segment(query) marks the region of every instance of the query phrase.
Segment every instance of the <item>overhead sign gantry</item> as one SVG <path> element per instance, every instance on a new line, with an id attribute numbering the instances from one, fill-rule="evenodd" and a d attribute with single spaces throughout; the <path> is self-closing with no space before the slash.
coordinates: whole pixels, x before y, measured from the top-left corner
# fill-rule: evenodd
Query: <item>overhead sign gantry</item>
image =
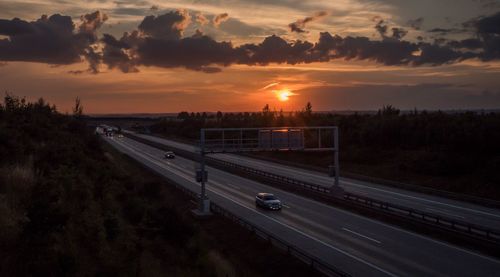
<path id="1" fill-rule="evenodd" d="M 199 209 L 194 212 L 200 215 L 204 215 L 209 214 L 210 202 L 206 194 L 206 184 L 208 180 L 208 174 L 205 168 L 205 155 L 213 153 L 231 153 L 246 152 L 269 151 L 333 151 L 332 163 L 329 167 L 329 176 L 334 177 L 334 182 L 330 190 L 335 193 L 343 192 L 339 185 L 339 131 L 337 126 L 321 126 L 319 127 L 276 127 L 254 128 L 205 128 L 200 130 L 200 157 L 199 166 L 196 170 L 196 181 L 201 183 L 201 191 L 199 199 Z"/>

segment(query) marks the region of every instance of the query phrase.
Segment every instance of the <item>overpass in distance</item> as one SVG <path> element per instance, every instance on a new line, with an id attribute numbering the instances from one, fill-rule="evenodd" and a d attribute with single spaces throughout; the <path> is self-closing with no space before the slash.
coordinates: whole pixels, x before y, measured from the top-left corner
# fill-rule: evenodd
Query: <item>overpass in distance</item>
<path id="1" fill-rule="evenodd" d="M 355 276 L 433 276 L 437 275 L 456 276 L 494 276 L 500 272 L 500 260 L 467 250 L 355 214 L 309 199 L 216 169 L 207 167 L 210 175 L 207 188 L 209 197 L 216 203 L 285 240 L 314 256 Z M 406 205 L 414 205 L 420 209 L 428 208 L 498 228 L 500 218 L 497 210 L 460 202 L 376 185 L 343 178 L 340 183 L 349 191 L 366 194 L 393 202 L 397 201 Z M 106 138 L 109 143 L 146 166 L 188 189 L 199 192 L 199 184 L 194 181 L 194 165 L 193 161 L 178 157 L 173 161 L 163 160 L 163 151 L 128 138 Z M 328 187 L 333 183 L 332 179 L 319 173 L 229 154 L 216 154 L 217 158 L 239 163 L 248 166 L 272 171 L 299 179 L 303 177 Z M 255 209 L 254 198 L 257 193 L 263 191 L 276 193 L 284 202 L 283 212 L 273 213 Z M 197 151 L 193 146 L 151 136 L 135 134 L 141 137 L 173 147 L 191 151 Z"/>

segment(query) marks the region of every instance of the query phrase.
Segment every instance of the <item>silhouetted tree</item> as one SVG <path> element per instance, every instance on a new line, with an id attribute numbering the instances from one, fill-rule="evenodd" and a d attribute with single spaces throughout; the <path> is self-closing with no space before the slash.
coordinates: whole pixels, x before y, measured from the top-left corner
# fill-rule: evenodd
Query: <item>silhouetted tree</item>
<path id="1" fill-rule="evenodd" d="M 313 109 L 312 111 L 312 106 L 310 102 L 307 102 L 306 107 L 305 105 L 304 112 L 305 116 L 310 117 L 312 115 Z"/>
<path id="2" fill-rule="evenodd" d="M 75 106 L 73 108 L 73 116 L 77 118 L 80 118 L 83 114 L 83 105 L 81 103 L 81 99 L 78 97 L 76 97 L 75 102 Z"/>

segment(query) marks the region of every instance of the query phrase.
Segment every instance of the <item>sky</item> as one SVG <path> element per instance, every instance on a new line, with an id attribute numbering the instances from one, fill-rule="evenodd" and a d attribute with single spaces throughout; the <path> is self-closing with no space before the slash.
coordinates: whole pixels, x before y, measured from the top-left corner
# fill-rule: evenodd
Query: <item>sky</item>
<path id="1" fill-rule="evenodd" d="M 401 109 L 437 110 L 476 109 L 500 109 L 500 0 L 426 0 L 414 1 L 392 0 L 272 0 L 195 0 L 191 1 L 115 0 L 56 0 L 52 1 L 2 0 L 0 4 L 0 90 L 32 100 L 42 97 L 63 111 L 70 111 L 77 97 L 81 98 L 85 113 L 95 114 L 118 113 L 165 113 L 185 111 L 258 111 L 267 104 L 273 109 L 289 111 L 300 110 L 310 101 L 315 111 L 376 110 L 385 105 L 392 105 Z"/>

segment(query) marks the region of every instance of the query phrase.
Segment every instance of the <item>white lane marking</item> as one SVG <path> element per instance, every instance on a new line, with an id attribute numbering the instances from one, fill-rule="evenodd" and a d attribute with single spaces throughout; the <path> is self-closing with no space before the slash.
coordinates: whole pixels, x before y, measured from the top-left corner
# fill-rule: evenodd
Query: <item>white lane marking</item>
<path id="1" fill-rule="evenodd" d="M 398 232 L 402 232 L 408 235 L 412 236 L 435 243 L 443 246 L 475 256 L 495 263 L 500 265 L 500 260 L 474 252 L 440 241 L 415 233 L 378 221 L 349 212 L 344 210 L 333 208 L 333 207 L 323 203 L 315 201 L 309 198 L 307 198 L 285 191 L 279 189 L 273 188 L 281 194 L 285 194 L 291 197 L 298 198 L 305 202 L 315 205 L 321 206 L 326 209 L 332 210 L 352 216 L 361 220 L 365 220 L 374 224 L 384 226 L 388 228 Z M 269 187 L 263 184 L 255 183 L 261 186 Z"/>
<path id="2" fill-rule="evenodd" d="M 391 194 L 397 195 L 401 197 L 406 197 L 415 200 L 419 200 L 435 204 L 442 205 L 454 208 L 482 214 L 485 215 L 492 216 L 500 218 L 500 215 L 487 212 L 458 206 L 441 202 L 404 194 L 373 187 L 366 185 L 359 184 L 343 180 L 341 180 L 341 183 L 369 189 Z M 239 158 L 226 154 L 228 155 L 220 155 L 221 157 L 225 157 L 229 160 L 233 159 L 251 166 L 252 162 L 256 164 L 260 164 L 264 166 L 271 167 L 283 171 L 283 170 L 292 172 L 297 173 L 298 170 L 300 174 L 322 179 L 322 180 L 331 181 L 331 179 L 327 177 L 312 173 L 299 169 L 295 170 L 286 166 L 274 165 L 270 163 L 264 163 L 267 161 L 257 161 L 256 159 L 250 158 L 246 159 L 238 157 Z"/>
<path id="3" fill-rule="evenodd" d="M 342 183 L 344 183 L 349 184 L 354 186 L 363 187 L 374 190 L 381 191 L 387 193 L 396 195 L 412 199 L 419 200 L 439 205 L 441 205 L 449 207 L 468 211 L 482 214 L 486 215 L 500 218 L 500 214 L 494 214 L 478 210 L 467 208 L 445 203 L 427 199 L 403 194 L 399 193 L 371 187 L 354 183 L 346 181 L 342 181 Z"/>
<path id="4" fill-rule="evenodd" d="M 290 209 L 291 207 L 287 205 L 283 204 L 281 205 L 284 207 Z"/>
<path id="5" fill-rule="evenodd" d="M 214 181 L 209 181 L 209 185 L 216 187 L 223 191 L 230 193 L 234 196 L 235 195 L 239 195 L 241 198 L 246 199 L 247 199 L 249 203 L 253 203 L 255 202 L 255 198 L 244 193 L 240 191 L 224 185 L 218 182 Z"/>
<path id="6" fill-rule="evenodd" d="M 377 240 L 364 235 L 357 232 L 351 230 L 344 227 L 341 229 L 343 230 L 356 235 L 364 238 L 377 243 L 380 244 L 381 244 L 381 242 Z"/>
<path id="7" fill-rule="evenodd" d="M 436 209 L 434 209 L 426 207 L 425 209 L 428 210 L 443 214 L 464 219 L 464 217 L 460 215 L 458 215 L 444 211 Z"/>
<path id="8" fill-rule="evenodd" d="M 331 245 L 304 232 L 294 227 L 279 221 L 260 212 L 248 207 L 244 204 L 232 198 L 231 196 L 224 193 L 207 188 L 207 190 L 224 197 L 228 200 L 237 204 L 242 207 L 260 215 L 274 222 L 290 229 L 304 236 L 325 246 L 349 257 L 357 261 L 375 269 L 390 276 L 394 277 L 398 276 L 379 267 L 371 263 L 345 251 L 341 249 Z M 154 164 L 162 168 L 169 170 L 175 174 L 174 170 L 165 167 L 160 163 L 141 153 L 132 147 L 128 147 L 131 151 L 136 153 L 136 155 L 141 156 L 145 159 Z M 185 179 L 189 182 L 193 183 L 199 186 L 196 182 L 192 181 L 190 177 L 188 178 L 183 174 L 177 171 L 177 175 Z"/>
<path id="9" fill-rule="evenodd" d="M 241 188 L 237 186 L 233 185 L 229 183 L 226 183 L 226 185 L 227 185 L 238 190 L 242 189 Z"/>
<path id="10" fill-rule="evenodd" d="M 347 184 L 368 189 L 396 195 L 416 200 L 424 201 L 430 203 L 446 206 L 453 208 L 467 211 L 481 214 L 495 217 L 500 218 L 500 214 L 495 214 L 479 210 L 457 206 L 452 204 L 447 204 L 442 202 L 436 201 L 414 196 L 412 196 L 400 193 L 372 187 L 367 185 L 364 185 L 342 180 L 341 183 Z M 317 175 L 313 173 L 307 172 L 301 169 L 298 169 L 294 171 L 300 170 L 300 173 L 306 175 L 313 177 L 320 178 L 326 180 L 331 181 L 331 179 L 325 176 Z M 271 164 L 270 162 L 265 166 L 267 166 L 282 170 L 293 170 L 284 166 Z M 255 163 L 259 163 L 264 164 L 263 161 L 258 161 L 257 159 L 248 158 L 248 159 L 254 161 Z M 238 160 L 245 162 L 245 159 L 238 157 L 234 157 Z M 170 144 L 168 140 L 162 139 L 166 145 Z M 186 143 L 182 145 L 188 146 Z M 154 136 L 152 140 L 155 141 Z"/>

